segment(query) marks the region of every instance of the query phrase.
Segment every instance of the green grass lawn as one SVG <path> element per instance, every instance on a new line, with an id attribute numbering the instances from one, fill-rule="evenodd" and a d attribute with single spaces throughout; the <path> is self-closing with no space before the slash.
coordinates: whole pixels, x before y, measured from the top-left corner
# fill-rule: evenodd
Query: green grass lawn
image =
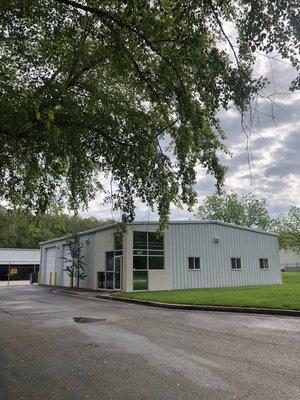
<path id="1" fill-rule="evenodd" d="M 150 292 L 145 292 L 122 293 L 118 296 L 130 298 L 155 301 L 169 303 L 205 305 L 211 305 L 249 307 L 291 309 L 300 309 L 300 272 L 283 272 L 283 285 L 253 286 L 226 288 L 195 289 L 185 290 L 160 291 Z"/>

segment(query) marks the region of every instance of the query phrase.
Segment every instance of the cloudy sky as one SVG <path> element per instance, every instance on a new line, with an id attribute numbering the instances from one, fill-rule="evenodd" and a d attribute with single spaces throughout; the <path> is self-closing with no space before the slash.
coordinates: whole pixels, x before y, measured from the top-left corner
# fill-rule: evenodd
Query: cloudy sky
<path id="1" fill-rule="evenodd" d="M 247 135 L 242 131 L 240 114 L 234 109 L 220 113 L 222 124 L 227 136 L 226 144 L 231 152 L 231 157 L 221 156 L 222 162 L 229 167 L 224 189 L 234 191 L 241 195 L 251 192 L 267 198 L 271 215 L 275 216 L 285 212 L 292 205 L 300 206 L 300 93 L 290 93 L 288 89 L 295 72 L 288 62 L 282 60 L 275 55 L 272 60 L 262 55 L 258 57 L 255 73 L 267 76 L 270 82 L 264 93 L 266 96 L 271 95 L 270 99 L 259 98 L 254 107 L 260 111 L 255 113 L 251 125 L 251 133 L 249 141 L 249 149 L 247 153 Z M 111 211 L 111 205 L 103 203 L 101 195 L 91 203 L 88 211 L 81 214 L 85 216 L 94 216 L 100 218 L 120 218 L 120 213 Z M 206 196 L 214 193 L 214 181 L 210 176 L 206 175 L 204 170 L 197 168 L 198 178 L 195 186 L 200 204 Z M 139 201 L 137 201 L 137 220 L 149 220 L 156 219 L 157 215 L 153 213 Z M 179 219 L 194 218 L 187 211 L 172 207 L 171 214 L 171 219 Z"/>

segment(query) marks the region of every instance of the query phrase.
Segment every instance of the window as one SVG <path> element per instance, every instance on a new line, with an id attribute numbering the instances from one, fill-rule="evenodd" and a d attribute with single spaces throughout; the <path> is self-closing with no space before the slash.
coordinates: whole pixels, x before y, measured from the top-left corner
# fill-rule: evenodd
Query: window
<path id="1" fill-rule="evenodd" d="M 260 269 L 268 269 L 269 267 L 268 263 L 268 259 L 264 258 L 261 258 L 259 259 Z"/>
<path id="2" fill-rule="evenodd" d="M 148 288 L 148 272 L 146 271 L 133 271 L 133 290 L 147 290 Z"/>
<path id="3" fill-rule="evenodd" d="M 147 232 L 140 232 L 134 231 L 133 234 L 133 248 L 136 249 L 147 249 Z"/>
<path id="4" fill-rule="evenodd" d="M 231 268 L 234 270 L 240 270 L 241 268 L 241 258 L 231 258 Z"/>
<path id="5" fill-rule="evenodd" d="M 119 251 L 123 249 L 123 238 L 121 234 L 116 233 L 114 237 L 114 250 L 116 251 L 120 250 Z"/>
<path id="6" fill-rule="evenodd" d="M 133 269 L 136 270 L 159 270 L 164 269 L 164 244 L 163 237 L 158 235 L 154 232 L 143 232 L 133 231 Z"/>
<path id="7" fill-rule="evenodd" d="M 198 257 L 188 257 L 188 269 L 191 270 L 199 270 L 200 268 L 200 258 Z"/>
<path id="8" fill-rule="evenodd" d="M 106 252 L 106 271 L 113 271 L 114 269 L 114 252 Z"/>

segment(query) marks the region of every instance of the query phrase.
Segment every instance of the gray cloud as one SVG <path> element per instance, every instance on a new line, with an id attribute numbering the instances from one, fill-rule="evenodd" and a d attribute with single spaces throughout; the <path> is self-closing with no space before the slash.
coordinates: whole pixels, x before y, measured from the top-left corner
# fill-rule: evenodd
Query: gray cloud
<path id="1" fill-rule="evenodd" d="M 227 135 L 225 143 L 232 153 L 232 158 L 221 155 L 221 160 L 229 169 L 226 180 L 225 189 L 236 191 L 240 195 L 250 192 L 267 198 L 271 214 L 275 216 L 284 212 L 292 205 L 300 206 L 300 104 L 300 93 L 287 93 L 291 81 L 295 76 L 295 71 L 285 62 L 268 61 L 265 57 L 260 57 L 257 67 L 258 74 L 263 73 L 271 83 L 264 91 L 265 96 L 278 93 L 268 99 L 259 97 L 257 103 L 253 103 L 253 107 L 259 111 L 252 111 L 252 119 L 250 141 L 250 163 L 252 180 L 250 179 L 249 166 L 246 151 L 247 139 L 241 125 L 241 118 L 236 109 L 220 112 L 221 125 Z M 194 187 L 198 194 L 199 202 L 215 191 L 215 180 L 199 168 L 197 183 Z M 112 217 L 111 208 L 107 206 L 101 206 L 100 202 L 95 201 L 91 205 L 87 215 L 93 215 L 103 218 L 108 218 Z M 137 202 L 137 219 L 146 220 L 157 219 L 157 213 L 152 213 L 142 202 Z M 171 219 L 179 219 L 193 217 L 187 211 L 172 207 L 171 214 Z M 120 216 L 118 212 L 113 214 L 117 220 Z M 249 122 L 250 113 L 245 117 Z"/>

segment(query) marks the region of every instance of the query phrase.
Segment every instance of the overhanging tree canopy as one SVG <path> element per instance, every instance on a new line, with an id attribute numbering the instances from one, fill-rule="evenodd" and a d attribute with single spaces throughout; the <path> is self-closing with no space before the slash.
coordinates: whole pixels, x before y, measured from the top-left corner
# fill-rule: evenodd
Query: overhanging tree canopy
<path id="1" fill-rule="evenodd" d="M 255 51 L 269 52 L 276 50 L 299 70 L 299 1 L 226 1 L 221 0 L 189 1 L 137 1 L 3 0 L 1 8 L 0 131 L 1 135 L 0 162 L 0 197 L 13 204 L 43 211 L 54 202 L 67 200 L 71 209 L 87 204 L 101 187 L 99 173 L 111 173 L 118 188 L 115 194 L 115 206 L 123 211 L 125 220 L 134 218 L 134 198 L 139 197 L 152 207 L 157 206 L 162 222 L 167 222 L 170 202 L 184 203 L 191 207 L 196 200 L 192 186 L 195 182 L 195 165 L 200 164 L 216 177 L 217 186 L 222 184 L 225 171 L 218 158 L 218 150 L 225 150 L 222 141 L 224 136 L 217 115 L 218 111 L 234 103 L 242 114 L 247 108 L 251 99 L 264 84 L 264 79 L 253 77 L 252 70 Z M 231 23 L 237 35 L 237 45 L 232 43 L 224 27 L 226 21 Z M 293 89 L 299 88 L 299 77 L 292 84 Z M 222 39 L 226 46 L 219 46 Z"/>

